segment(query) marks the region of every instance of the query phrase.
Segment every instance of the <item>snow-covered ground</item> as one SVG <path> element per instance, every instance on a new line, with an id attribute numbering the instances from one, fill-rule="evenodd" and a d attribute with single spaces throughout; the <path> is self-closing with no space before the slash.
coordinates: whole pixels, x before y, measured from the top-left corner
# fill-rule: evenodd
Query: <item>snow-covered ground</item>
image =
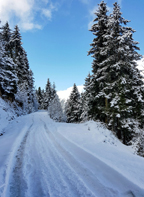
<path id="1" fill-rule="evenodd" d="M 16 114 L 13 108 L 6 102 L 1 98 L 0 99 L 0 134 L 4 132 L 4 128 L 9 124 L 9 122 L 16 118 Z"/>
<path id="2" fill-rule="evenodd" d="M 0 137 L 0 196 L 5 197 L 19 197 L 23 196 L 30 197 L 44 197 L 42 196 L 59 197 L 77 197 L 81 196 L 114 197 L 125 196 L 129 197 L 133 196 L 140 197 L 144 197 L 144 158 L 134 155 L 131 148 L 125 146 L 118 141 L 110 131 L 105 128 L 102 124 L 91 121 L 80 124 L 76 124 L 56 123 L 49 118 L 47 112 L 42 111 L 41 111 L 17 118 L 9 123 L 5 129 L 4 135 Z"/>

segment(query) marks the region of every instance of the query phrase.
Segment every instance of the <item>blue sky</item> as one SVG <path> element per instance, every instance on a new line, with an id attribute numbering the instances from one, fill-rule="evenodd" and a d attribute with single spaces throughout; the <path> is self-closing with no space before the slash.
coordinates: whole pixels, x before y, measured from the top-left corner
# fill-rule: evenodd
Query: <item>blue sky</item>
<path id="1" fill-rule="evenodd" d="M 90 44 L 93 39 L 92 33 L 88 30 L 90 27 L 94 18 L 93 12 L 96 10 L 99 0 L 19 0 L 21 1 L 13 0 L 2 0 L 0 3 L 0 18 L 4 24 L 8 20 L 12 28 L 16 23 L 20 26 L 22 37 L 23 45 L 28 55 L 30 66 L 34 73 L 36 89 L 40 85 L 43 89 L 49 77 L 51 82 L 55 82 L 57 90 L 64 90 L 70 87 L 75 83 L 78 85 L 82 85 L 86 76 L 91 70 L 92 57 L 87 56 L 87 52 L 90 48 Z M 143 21 L 144 17 L 144 0 L 135 1 L 137 0 L 119 0 L 118 2 L 121 6 L 121 10 L 125 19 L 132 20 L 128 25 L 137 31 L 134 34 L 134 40 L 139 42 L 140 54 L 144 55 L 144 25 Z M 112 4 L 116 1 L 112 0 L 106 0 L 107 4 L 110 10 L 112 10 Z"/>

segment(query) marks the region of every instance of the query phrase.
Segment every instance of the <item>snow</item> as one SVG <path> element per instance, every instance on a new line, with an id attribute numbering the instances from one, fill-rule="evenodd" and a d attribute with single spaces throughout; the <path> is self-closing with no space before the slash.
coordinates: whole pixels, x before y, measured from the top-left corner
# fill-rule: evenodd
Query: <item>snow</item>
<path id="1" fill-rule="evenodd" d="M 15 118 L 16 118 L 16 115 L 14 109 L 12 109 L 12 107 L 1 98 L 0 99 L 0 134 L 4 132 L 4 128 L 9 124 L 9 122 Z"/>
<path id="2" fill-rule="evenodd" d="M 138 66 L 137 67 L 140 71 L 141 74 L 144 78 L 144 55 L 142 59 L 137 61 Z"/>
<path id="3" fill-rule="evenodd" d="M 60 100 L 64 100 L 62 99 L 67 100 L 68 99 L 72 91 L 73 87 L 71 87 L 67 89 L 62 91 L 58 91 L 57 93 L 60 99 Z M 83 91 L 84 86 L 82 85 L 78 85 L 80 86 L 77 86 L 79 93 L 82 93 Z"/>
<path id="4" fill-rule="evenodd" d="M 17 197 L 21 196 L 32 197 L 48 196 L 53 197 L 57 196 L 62 197 L 96 196 L 100 197 L 109 196 L 107 197 L 131 196 L 144 197 L 144 158 L 134 155 L 132 148 L 124 145 L 108 130 L 99 122 L 90 121 L 80 124 L 57 123 L 50 119 L 46 111 L 40 111 L 28 115 L 17 118 L 9 123 L 5 128 L 5 132 L 3 136 L 0 136 L 0 197 L 6 197 L 13 196 Z"/>

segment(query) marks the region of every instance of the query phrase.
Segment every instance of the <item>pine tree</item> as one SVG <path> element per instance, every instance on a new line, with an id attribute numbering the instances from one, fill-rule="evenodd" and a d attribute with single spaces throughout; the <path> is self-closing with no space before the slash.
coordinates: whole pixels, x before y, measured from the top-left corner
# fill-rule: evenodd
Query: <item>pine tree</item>
<path id="1" fill-rule="evenodd" d="M 22 40 L 21 42 L 22 38 L 20 32 L 19 27 L 16 25 L 13 32 L 11 36 L 11 41 L 10 41 L 12 48 L 13 51 L 12 52 L 13 54 L 12 55 L 15 62 L 16 64 L 16 59 L 19 55 L 20 51 L 21 53 L 22 47 Z"/>
<path id="2" fill-rule="evenodd" d="M 46 86 L 45 95 L 45 99 L 44 97 L 45 100 L 44 109 L 48 109 L 50 101 L 52 100 L 52 89 L 51 84 L 49 78 L 48 78 Z"/>
<path id="3" fill-rule="evenodd" d="M 27 58 L 27 54 L 22 46 L 22 41 L 20 40 L 22 40 L 19 28 L 17 27 L 19 26 L 15 26 L 14 32 L 12 34 L 11 39 L 10 43 L 11 42 L 13 58 L 14 61 L 17 66 L 16 70 L 19 81 L 19 84 L 24 82 L 26 79 L 26 81 L 28 80 L 29 70 L 29 63 Z"/>
<path id="4" fill-rule="evenodd" d="M 39 109 L 42 109 L 42 105 L 41 107 L 42 103 L 42 96 L 41 87 L 39 87 L 37 91 L 36 91 L 38 103 L 39 103 Z"/>
<path id="5" fill-rule="evenodd" d="M 13 61 L 9 54 L 10 54 L 10 51 L 8 47 L 9 45 L 10 35 L 10 31 L 8 23 L 6 23 L 6 24 L 2 29 L 1 33 L 0 34 L 0 94 L 3 98 L 8 99 L 11 101 L 12 101 L 15 99 L 15 95 L 17 91 L 17 85 L 18 79 L 15 70 L 16 66 Z"/>
<path id="6" fill-rule="evenodd" d="M 34 80 L 32 71 L 29 68 L 29 64 L 26 51 L 24 49 L 22 46 L 22 44 L 21 40 L 22 40 L 19 28 L 17 27 L 19 26 L 15 26 L 14 32 L 12 34 L 10 44 L 11 42 L 12 50 L 12 56 L 14 61 L 16 65 L 16 73 L 19 80 L 18 81 L 18 92 L 16 96 L 17 101 L 19 102 L 26 114 L 27 113 L 31 113 L 33 110 L 34 112 L 34 99 L 36 102 L 34 87 Z"/>
<path id="7" fill-rule="evenodd" d="M 12 58 L 12 53 L 11 38 L 12 35 L 11 30 L 9 26 L 9 24 L 7 21 L 6 24 L 1 28 L 2 30 L 1 35 L 2 33 L 2 41 L 5 47 L 5 54 L 7 54 L 7 56 Z"/>
<path id="8" fill-rule="evenodd" d="M 55 94 L 55 96 L 51 101 L 49 105 L 48 110 L 50 117 L 51 118 L 56 121 L 58 122 L 62 122 L 63 120 L 63 112 L 59 98 L 57 94 Z"/>
<path id="9" fill-rule="evenodd" d="M 102 52 L 105 48 L 106 37 L 107 29 L 108 18 L 107 14 L 108 10 L 103 0 L 99 5 L 98 9 L 95 14 L 96 18 L 94 19 L 94 23 L 90 31 L 93 32 L 94 37 L 93 42 L 91 45 L 92 47 L 88 53 L 88 55 L 92 55 L 93 58 L 92 69 L 91 83 L 88 88 L 90 89 L 89 101 L 88 105 L 89 107 L 88 112 L 88 116 L 94 119 L 98 119 L 102 121 L 106 121 L 106 114 L 104 113 L 105 109 L 105 99 L 106 99 L 105 95 L 101 94 L 101 88 L 105 86 L 106 81 L 105 83 L 106 78 L 105 73 L 108 72 L 107 68 L 103 65 L 102 64 L 106 59 L 107 58 L 107 54 Z"/>
<path id="10" fill-rule="evenodd" d="M 122 18 L 119 5 L 115 3 L 112 15 L 108 19 L 106 22 L 106 29 L 103 29 L 103 44 L 100 48 L 98 57 L 97 50 L 99 46 L 99 42 L 95 42 L 96 53 L 95 54 L 94 49 L 90 52 L 94 54 L 93 69 L 93 73 L 90 87 L 91 93 L 95 92 L 94 103 L 91 103 L 91 110 L 94 107 L 96 115 L 92 114 L 90 109 L 90 114 L 93 118 L 97 118 L 106 123 L 109 127 L 111 129 L 116 132 L 117 136 L 122 139 L 124 144 L 127 144 L 132 138 L 135 125 L 139 122 L 139 126 L 142 126 L 143 112 L 143 82 L 139 72 L 136 67 L 137 65 L 135 61 L 139 59 L 140 55 L 135 51 L 139 49 L 136 45 L 139 44 L 133 40 L 132 35 L 135 31 L 131 28 L 126 26 L 129 21 Z M 95 86 L 95 81 L 99 83 Z M 94 34 L 97 36 L 96 38 L 98 39 L 98 34 Z M 96 69 L 94 71 L 94 64 Z M 95 24 L 92 29 L 94 30 Z M 100 21 L 104 18 L 101 15 L 102 19 Z M 101 54 L 103 57 L 102 59 Z M 101 57 L 101 59 L 98 58 Z"/>
<path id="11" fill-rule="evenodd" d="M 41 93 L 42 97 L 41 102 L 41 109 L 45 109 L 45 92 L 42 88 Z"/>
<path id="12" fill-rule="evenodd" d="M 54 82 L 51 88 L 51 99 L 52 101 L 55 97 L 56 93 L 56 87 Z"/>
<path id="13" fill-rule="evenodd" d="M 77 88 L 76 84 L 74 84 L 73 89 L 68 100 L 66 104 L 66 108 L 67 122 L 79 122 L 80 120 L 79 107 L 80 95 Z"/>
<path id="14" fill-rule="evenodd" d="M 138 72 L 136 60 L 139 60 L 141 56 L 135 51 L 140 49 L 137 46 L 138 42 L 134 41 L 132 36 L 135 31 L 131 28 L 126 26 L 121 25 L 126 25 L 129 21 L 124 19 L 121 15 L 123 14 L 120 11 L 120 6 L 115 2 L 113 12 L 110 18 L 108 25 L 108 32 L 107 41 L 106 45 L 108 46 L 105 51 L 106 53 L 110 54 L 106 62 L 110 68 L 109 75 L 111 79 L 111 83 L 108 84 L 109 87 L 107 89 L 111 92 L 108 96 L 109 100 L 109 124 L 116 132 L 119 138 L 122 139 L 125 144 L 129 142 L 133 135 L 134 127 L 137 123 L 138 120 L 140 126 L 143 115 L 143 107 L 144 109 L 143 102 L 144 104 L 143 97 L 143 83 L 142 78 L 139 71 Z"/>
<path id="15" fill-rule="evenodd" d="M 90 109 L 93 103 L 93 95 L 90 93 L 92 92 L 91 89 L 91 77 L 90 73 L 89 73 L 85 80 L 84 88 L 84 92 L 81 95 L 81 108 L 80 106 L 81 110 L 82 108 L 81 115 L 80 119 L 83 121 L 84 121 L 88 120 L 92 118 L 90 114 L 89 116 L 89 112 L 92 110 Z"/>
<path id="16" fill-rule="evenodd" d="M 27 90 L 28 104 L 29 113 L 33 112 L 34 110 L 35 112 L 35 106 L 37 109 L 36 98 L 34 87 L 34 80 L 33 73 L 31 69 L 29 69 L 28 74 L 28 86 Z"/>

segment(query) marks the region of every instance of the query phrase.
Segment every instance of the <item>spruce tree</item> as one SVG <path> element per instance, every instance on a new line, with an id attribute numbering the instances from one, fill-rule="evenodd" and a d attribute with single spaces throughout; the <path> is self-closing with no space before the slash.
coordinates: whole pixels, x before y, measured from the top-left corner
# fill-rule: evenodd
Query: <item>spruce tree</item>
<path id="1" fill-rule="evenodd" d="M 56 93 L 55 96 L 51 101 L 49 105 L 48 110 L 50 118 L 52 118 L 54 120 L 58 122 L 62 122 L 63 120 L 63 112 L 59 97 L 58 96 Z"/>
<path id="2" fill-rule="evenodd" d="M 89 52 L 93 54 L 94 59 L 93 64 L 93 73 L 91 81 L 90 89 L 92 94 L 95 93 L 94 102 L 92 102 L 90 107 L 95 109 L 95 115 L 91 113 L 91 109 L 88 113 L 92 115 L 93 119 L 97 118 L 103 121 L 107 124 L 109 128 L 116 132 L 117 136 L 126 144 L 132 139 L 133 133 L 138 122 L 139 122 L 139 126 L 142 126 L 143 112 L 143 82 L 139 72 L 136 67 L 137 66 L 136 62 L 141 56 L 135 51 L 139 49 L 137 46 L 138 43 L 134 41 L 132 36 L 135 31 L 131 28 L 126 26 L 129 21 L 124 19 L 120 10 L 120 6 L 115 2 L 113 12 L 110 16 L 106 22 L 106 29 L 103 29 L 103 33 L 102 36 L 104 41 L 100 48 L 98 57 L 97 50 L 99 46 L 99 42 L 95 42 L 95 46 L 93 45 L 96 50 L 95 54 L 94 49 Z M 98 34 L 95 34 L 97 39 L 98 41 Z M 100 16 L 98 14 L 97 21 Z M 98 21 L 100 21 L 104 18 L 101 15 L 102 19 Z M 94 64 L 96 69 L 94 71 Z M 92 29 L 94 30 L 95 24 Z M 102 3 L 99 5 L 103 5 L 103 1 Z M 97 83 L 97 86 L 94 85 Z"/>
<path id="3" fill-rule="evenodd" d="M 73 89 L 68 100 L 66 104 L 66 108 L 67 122 L 79 122 L 80 120 L 79 107 L 80 95 L 78 90 L 76 84 L 74 84 Z"/>
<path id="4" fill-rule="evenodd" d="M 48 109 L 50 102 L 52 99 L 52 89 L 51 84 L 49 78 L 48 78 L 46 86 L 44 99 L 45 99 L 44 109 Z"/>
<path id="5" fill-rule="evenodd" d="M 92 92 L 91 89 L 91 77 L 90 73 L 89 73 L 85 80 L 84 88 L 84 92 L 81 95 L 81 108 L 80 106 L 81 110 L 82 108 L 81 115 L 80 119 L 83 121 L 89 120 L 89 119 L 93 118 L 89 113 L 91 109 L 90 109 L 93 103 L 93 95 L 90 93 Z"/>
<path id="6" fill-rule="evenodd" d="M 29 69 L 29 64 L 26 51 L 24 49 L 22 46 L 22 38 L 20 32 L 20 31 L 17 25 L 16 25 L 13 33 L 12 34 L 11 39 L 10 43 L 11 42 L 13 58 L 14 61 L 17 66 L 16 70 L 19 81 L 19 84 L 25 82 L 23 81 L 28 81 Z"/>
<path id="7" fill-rule="evenodd" d="M 13 58 L 15 62 L 16 60 L 16 59 L 19 55 L 19 54 L 22 49 L 22 40 L 21 42 L 22 38 L 20 32 L 20 30 L 18 26 L 19 25 L 16 25 L 13 32 L 12 33 L 11 38 L 11 42 L 10 40 L 13 52 Z"/>
<path id="8" fill-rule="evenodd" d="M 42 88 L 41 93 L 42 97 L 41 102 L 41 109 L 45 109 L 45 92 Z"/>
<path id="9" fill-rule="evenodd" d="M 1 34 L 2 36 L 2 41 L 5 47 L 5 55 L 6 53 L 8 57 L 12 57 L 12 52 L 11 39 L 12 33 L 10 27 L 9 28 L 9 24 L 7 21 L 6 24 L 1 28 L 2 30 Z"/>
<path id="10" fill-rule="evenodd" d="M 123 140 L 123 143 L 127 144 L 129 142 L 133 135 L 135 125 L 139 122 L 139 126 L 142 126 L 143 112 L 144 107 L 143 102 L 144 104 L 143 95 L 143 83 L 142 78 L 138 69 L 136 68 L 137 66 L 136 60 L 139 60 L 141 56 L 140 56 L 136 50 L 140 50 L 137 46 L 138 42 L 134 41 L 132 36 L 135 31 L 131 28 L 126 26 L 129 21 L 124 19 L 120 10 L 120 6 L 116 3 L 114 3 L 113 13 L 110 18 L 108 25 L 108 32 L 106 46 L 107 46 L 104 51 L 105 53 L 110 54 L 105 64 L 109 65 L 109 71 L 110 83 L 108 83 L 106 89 L 105 87 L 105 92 L 107 92 L 107 96 L 109 99 L 109 125 L 117 134 L 119 138 Z"/>
<path id="11" fill-rule="evenodd" d="M 101 88 L 105 87 L 106 82 L 106 78 L 105 73 L 108 72 L 106 67 L 102 64 L 106 59 L 107 58 L 107 54 L 102 52 L 105 48 L 106 37 L 107 29 L 108 18 L 107 13 L 108 12 L 106 4 L 103 0 L 99 5 L 97 10 L 95 14 L 96 18 L 94 19 L 94 23 L 90 31 L 93 32 L 94 37 L 93 42 L 91 45 L 91 49 L 89 50 L 88 55 L 92 55 L 93 59 L 92 68 L 91 84 L 89 86 L 90 91 L 89 100 L 88 106 L 89 106 L 88 112 L 88 116 L 94 119 L 99 119 L 102 121 L 106 121 L 105 106 L 105 100 L 107 99 L 104 94 L 100 94 L 101 92 Z"/>
<path id="12" fill-rule="evenodd" d="M 41 107 L 42 103 L 42 94 L 41 87 L 39 87 L 37 91 L 36 91 L 38 103 L 39 103 L 39 109 L 42 109 L 42 105 Z"/>
<path id="13" fill-rule="evenodd" d="M 12 101 L 15 99 L 15 95 L 17 92 L 17 85 L 18 79 L 16 73 L 16 66 L 13 61 L 11 57 L 10 59 L 10 51 L 8 45 L 9 47 L 10 35 L 10 31 L 8 23 L 6 23 L 6 24 L 2 29 L 1 33 L 0 34 L 0 93 L 3 98 L 8 99 Z"/>
<path id="14" fill-rule="evenodd" d="M 52 101 L 55 97 L 56 93 L 56 87 L 54 82 L 51 88 L 51 99 Z"/>

